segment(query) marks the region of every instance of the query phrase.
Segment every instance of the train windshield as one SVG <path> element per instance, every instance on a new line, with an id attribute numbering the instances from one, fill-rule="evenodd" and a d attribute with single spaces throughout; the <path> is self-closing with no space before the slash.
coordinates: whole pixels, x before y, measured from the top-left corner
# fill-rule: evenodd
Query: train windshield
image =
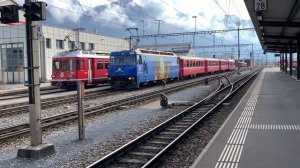
<path id="1" fill-rule="evenodd" d="M 113 56 L 113 54 L 110 58 L 110 64 L 113 65 L 132 65 L 136 64 L 136 55 L 119 55 Z"/>
<path id="2" fill-rule="evenodd" d="M 69 71 L 84 70 L 84 60 L 54 60 L 53 63 L 53 71 Z"/>
<path id="3" fill-rule="evenodd" d="M 61 66 L 61 64 L 59 60 L 54 60 L 53 63 L 53 71 L 59 71 Z"/>
<path id="4" fill-rule="evenodd" d="M 76 60 L 63 60 L 62 63 L 62 70 L 65 71 L 75 71 L 76 69 Z"/>

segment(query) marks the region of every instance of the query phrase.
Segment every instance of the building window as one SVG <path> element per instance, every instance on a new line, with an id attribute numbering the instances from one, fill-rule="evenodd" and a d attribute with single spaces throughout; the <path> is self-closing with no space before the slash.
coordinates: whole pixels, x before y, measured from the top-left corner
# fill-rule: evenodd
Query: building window
<path id="1" fill-rule="evenodd" d="M 56 48 L 59 49 L 64 49 L 63 42 L 63 40 L 56 40 Z"/>
<path id="2" fill-rule="evenodd" d="M 23 44 L 21 43 L 18 44 L 16 43 L 12 44 L 4 44 L 0 45 L 1 49 L 1 68 L 4 68 L 6 71 L 11 72 L 17 72 L 24 71 L 24 67 L 23 69 L 24 63 Z"/>
<path id="3" fill-rule="evenodd" d="M 76 45 L 74 41 L 68 41 L 68 46 L 69 50 L 74 50 L 75 49 L 75 45 Z"/>
<path id="4" fill-rule="evenodd" d="M 84 50 L 85 50 L 85 43 L 81 42 L 80 43 L 81 49 Z"/>
<path id="5" fill-rule="evenodd" d="M 94 50 L 94 44 L 93 43 L 89 43 L 89 50 Z"/>
<path id="6" fill-rule="evenodd" d="M 47 38 L 46 39 L 46 48 L 51 48 L 51 39 Z"/>

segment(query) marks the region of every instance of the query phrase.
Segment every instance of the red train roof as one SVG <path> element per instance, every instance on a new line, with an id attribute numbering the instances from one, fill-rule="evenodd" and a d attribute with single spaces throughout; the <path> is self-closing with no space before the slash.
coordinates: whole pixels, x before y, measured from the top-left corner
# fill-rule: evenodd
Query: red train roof
<path id="1" fill-rule="evenodd" d="M 63 51 L 54 56 L 53 58 L 60 58 L 64 57 L 62 58 L 69 57 L 76 57 L 93 58 L 109 58 L 110 52 L 100 51 L 91 51 L 77 50 L 73 50 L 71 51 Z"/>
<path id="2" fill-rule="evenodd" d="M 184 59 L 195 60 L 200 60 L 201 61 L 206 59 L 199 57 L 195 57 L 183 56 L 179 56 L 180 59 Z"/>

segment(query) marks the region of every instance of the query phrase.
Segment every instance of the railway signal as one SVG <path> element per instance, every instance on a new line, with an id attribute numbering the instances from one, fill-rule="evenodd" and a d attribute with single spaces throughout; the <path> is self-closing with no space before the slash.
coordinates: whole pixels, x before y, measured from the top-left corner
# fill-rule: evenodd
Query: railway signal
<path id="1" fill-rule="evenodd" d="M 6 6 L 0 6 L 1 17 L 0 19 L 1 23 L 6 24 L 11 23 L 15 23 L 19 22 L 19 12 L 18 14 L 19 7 L 16 5 L 8 5 Z"/>
<path id="2" fill-rule="evenodd" d="M 31 21 L 35 21 L 46 20 L 46 8 L 47 4 L 44 2 L 28 2 L 30 3 L 25 3 L 23 6 L 24 10 L 25 8 L 25 13 L 24 17 L 31 20 Z"/>
<path id="3" fill-rule="evenodd" d="M 41 111 L 40 95 L 39 78 L 39 65 L 40 67 L 39 58 L 39 44 L 36 38 L 33 33 L 33 29 L 36 25 L 35 21 L 46 20 L 46 8 L 47 4 L 44 2 L 39 2 L 35 0 L 25 0 L 25 3 L 22 8 L 17 5 L 13 5 L 1 6 L 0 9 L 1 14 L 0 21 L 5 24 L 19 22 L 19 15 L 18 10 L 22 9 L 26 10 L 24 16 L 26 20 L 26 35 L 27 57 L 27 63 L 28 67 L 26 67 L 28 75 L 28 79 L 29 101 L 29 106 L 30 134 L 31 144 L 28 146 L 22 147 L 18 149 L 18 157 L 26 157 L 39 159 L 39 158 L 56 153 L 53 144 L 48 144 L 42 143 L 42 134 Z"/>

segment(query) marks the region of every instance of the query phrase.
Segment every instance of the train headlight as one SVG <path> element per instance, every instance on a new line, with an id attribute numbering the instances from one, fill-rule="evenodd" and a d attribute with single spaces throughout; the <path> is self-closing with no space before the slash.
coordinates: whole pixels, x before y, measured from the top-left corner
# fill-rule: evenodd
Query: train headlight
<path id="1" fill-rule="evenodd" d="M 128 80 L 134 80 L 134 77 L 129 77 Z"/>
<path id="2" fill-rule="evenodd" d="M 55 75 L 51 75 L 52 79 L 53 78 L 57 77 Z"/>

